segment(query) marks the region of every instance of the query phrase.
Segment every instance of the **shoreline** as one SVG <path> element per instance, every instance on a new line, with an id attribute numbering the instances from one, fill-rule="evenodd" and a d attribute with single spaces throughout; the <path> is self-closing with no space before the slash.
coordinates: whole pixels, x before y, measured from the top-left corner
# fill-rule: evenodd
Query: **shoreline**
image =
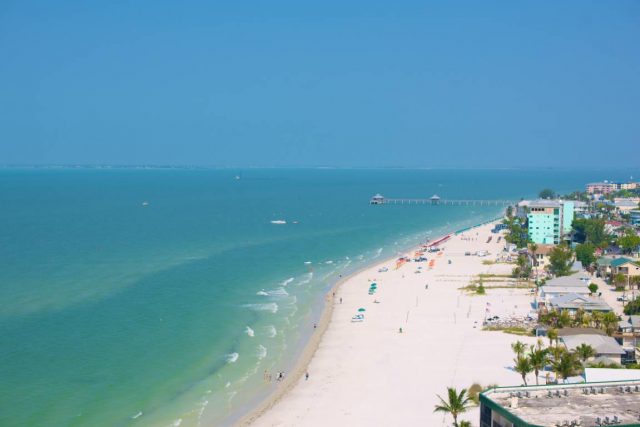
<path id="1" fill-rule="evenodd" d="M 325 294 L 322 311 L 315 331 L 304 345 L 302 352 L 296 360 L 290 373 L 286 375 L 284 381 L 258 404 L 247 413 L 231 424 L 234 427 L 249 427 L 279 403 L 293 390 L 306 373 L 319 348 L 322 341 L 331 324 L 335 320 L 333 315 L 336 302 L 336 296 L 343 285 L 360 274 L 370 269 L 377 269 L 381 266 L 391 264 L 397 259 L 398 254 L 362 267 L 339 279 Z M 467 227 L 445 233 L 433 238 L 430 242 L 436 242 L 448 236 L 452 237 L 501 220 L 501 216 Z M 401 249 L 398 253 L 406 253 L 415 251 L 421 248 L 424 243 Z"/>
<path id="2" fill-rule="evenodd" d="M 275 405 L 293 388 L 306 372 L 309 365 L 319 347 L 321 341 L 331 322 L 335 303 L 335 298 L 331 295 L 338 291 L 340 287 L 354 275 L 360 273 L 372 266 L 366 266 L 338 280 L 329 290 L 325 295 L 322 309 L 318 323 L 315 332 L 311 334 L 308 341 L 304 345 L 301 353 L 295 362 L 291 370 L 285 377 L 281 384 L 248 413 L 232 424 L 233 427 L 244 427 L 249 426 Z"/>

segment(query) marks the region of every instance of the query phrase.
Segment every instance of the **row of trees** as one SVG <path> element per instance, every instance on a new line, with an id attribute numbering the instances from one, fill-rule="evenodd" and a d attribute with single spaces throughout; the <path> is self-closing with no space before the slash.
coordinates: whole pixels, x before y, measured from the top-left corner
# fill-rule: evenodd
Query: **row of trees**
<path id="1" fill-rule="evenodd" d="M 546 313 L 540 313 L 539 318 L 540 323 L 552 327 L 549 331 L 553 336 L 557 336 L 557 332 L 553 328 L 558 329 L 566 327 L 592 327 L 604 330 L 610 337 L 615 331 L 619 321 L 618 316 L 613 312 L 607 312 L 605 313 L 597 311 L 590 313 L 585 312 L 583 309 L 578 309 L 572 317 L 567 310 L 551 310 Z"/>
<path id="2" fill-rule="evenodd" d="M 524 385 L 527 386 L 527 376 L 531 373 L 535 374 L 536 386 L 539 382 L 539 372 L 550 366 L 556 378 L 565 380 L 569 377 L 577 375 L 582 371 L 584 363 L 590 358 L 596 355 L 595 350 L 589 345 L 584 343 L 577 347 L 573 353 L 558 344 L 556 335 L 556 345 L 553 347 L 551 338 L 549 347 L 545 348 L 541 339 L 538 340 L 537 344 L 528 346 L 522 342 L 518 341 L 512 344 L 512 349 L 516 356 L 514 360 L 514 370 L 521 375 Z"/>

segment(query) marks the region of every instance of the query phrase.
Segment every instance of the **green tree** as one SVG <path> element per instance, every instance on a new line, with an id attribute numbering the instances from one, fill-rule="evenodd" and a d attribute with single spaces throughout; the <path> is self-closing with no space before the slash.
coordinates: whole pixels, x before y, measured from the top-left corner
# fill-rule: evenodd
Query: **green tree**
<path id="1" fill-rule="evenodd" d="M 514 361 L 515 363 L 514 370 L 520 374 L 523 380 L 525 386 L 527 386 L 526 376 L 533 371 L 530 361 L 528 357 L 518 356 Z"/>
<path id="2" fill-rule="evenodd" d="M 627 303 L 625 307 L 624 308 L 624 314 L 629 315 L 633 315 L 640 314 L 640 296 Z"/>
<path id="3" fill-rule="evenodd" d="M 576 246 L 575 251 L 576 255 L 576 259 L 581 262 L 584 268 L 585 268 L 596 262 L 595 251 L 595 246 L 591 243 L 583 243 L 585 244 L 580 244 Z"/>
<path id="4" fill-rule="evenodd" d="M 513 343 L 512 342 L 511 347 L 512 349 L 516 355 L 517 358 L 521 358 L 523 355 L 527 347 L 526 344 L 520 341 L 517 341 Z"/>
<path id="5" fill-rule="evenodd" d="M 588 288 L 591 294 L 596 294 L 598 290 L 598 285 L 594 283 L 592 283 L 588 285 Z"/>
<path id="6" fill-rule="evenodd" d="M 437 395 L 440 401 L 440 404 L 435 406 L 434 412 L 441 412 L 450 414 L 454 420 L 454 427 L 460 427 L 457 420 L 458 416 L 466 411 L 471 404 L 471 399 L 466 395 L 468 390 L 463 389 L 458 393 L 455 387 L 447 387 L 448 400 L 446 402 L 441 396 Z"/>
<path id="7" fill-rule="evenodd" d="M 536 386 L 539 382 L 538 375 L 539 377 L 539 371 L 543 370 L 549 361 L 548 356 L 548 350 L 543 348 L 539 344 L 537 347 L 532 345 L 528 357 L 530 366 L 535 374 Z"/>
<path id="8" fill-rule="evenodd" d="M 582 362 L 586 362 L 586 360 L 596 355 L 596 353 L 595 349 L 591 346 L 585 343 L 583 343 L 576 347 L 575 352 L 582 361 Z"/>
<path id="9" fill-rule="evenodd" d="M 565 276 L 569 274 L 572 263 L 573 254 L 571 250 L 564 245 L 558 245 L 551 250 L 549 256 L 549 271 L 553 274 L 557 276 Z"/>
<path id="10" fill-rule="evenodd" d="M 619 320 L 617 315 L 613 312 L 608 312 L 603 315 L 602 323 L 607 334 L 607 335 L 611 336 L 616 329 L 618 325 Z"/>
<path id="11" fill-rule="evenodd" d="M 640 246 L 640 238 L 633 229 L 626 229 L 624 235 L 617 240 L 617 244 L 621 247 L 624 253 L 630 253 L 636 249 Z"/>
<path id="12" fill-rule="evenodd" d="M 572 222 L 573 236 L 574 240 L 579 243 L 590 243 L 597 247 L 604 247 L 607 245 L 609 237 L 606 233 L 604 220 L 597 218 L 577 218 Z"/>
<path id="13" fill-rule="evenodd" d="M 555 193 L 552 189 L 546 188 L 542 190 L 541 190 L 539 194 L 539 198 L 544 199 L 551 199 L 555 198 L 556 194 Z"/>
<path id="14" fill-rule="evenodd" d="M 549 346 L 551 346 L 553 341 L 555 340 L 557 343 L 558 337 L 558 330 L 554 328 L 551 328 L 547 330 L 547 336 L 549 340 Z"/>
<path id="15" fill-rule="evenodd" d="M 627 276 L 621 273 L 617 273 L 613 278 L 613 282 L 616 288 L 616 290 L 624 290 L 627 283 Z"/>
<path id="16" fill-rule="evenodd" d="M 560 355 L 552 364 L 553 369 L 556 374 L 557 378 L 565 380 L 569 377 L 577 375 L 582 369 L 582 366 L 576 354 L 565 351 L 560 354 Z"/>

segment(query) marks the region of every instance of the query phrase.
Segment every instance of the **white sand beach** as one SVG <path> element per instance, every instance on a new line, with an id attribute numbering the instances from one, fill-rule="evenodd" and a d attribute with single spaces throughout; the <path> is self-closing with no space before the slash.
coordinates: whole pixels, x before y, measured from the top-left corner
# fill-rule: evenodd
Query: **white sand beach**
<path id="1" fill-rule="evenodd" d="M 455 236 L 441 245 L 443 254 L 425 253 L 428 260 L 435 259 L 435 264 L 431 269 L 428 262 L 409 262 L 396 269 L 395 260 L 384 262 L 350 277 L 337 287 L 333 306 L 302 359 L 297 369 L 273 396 L 253 413 L 240 421 L 238 425 L 267 426 L 362 426 L 419 425 L 431 426 L 451 424 L 451 419 L 433 411 L 438 394 L 445 396 L 447 385 L 465 389 L 474 384 L 521 385 L 520 375 L 511 369 L 514 357 L 510 344 L 518 340 L 534 344 L 534 337 L 521 337 L 497 331 L 482 331 L 482 323 L 489 307 L 489 316 L 524 315 L 529 314 L 533 295 L 526 289 L 508 289 L 505 277 L 501 288 L 487 288 L 487 295 L 471 295 L 459 289 L 469 284 L 470 280 L 479 273 L 508 274 L 514 266 L 507 264 L 483 264 L 483 260 L 495 260 L 504 248 L 504 240 L 497 242 L 499 234 L 491 233 L 492 223 Z M 478 409 L 474 408 L 460 417 L 478 425 Z M 365 309 L 363 322 L 351 322 L 360 307 Z M 485 257 L 464 255 L 485 249 L 490 254 Z M 378 290 L 373 296 L 368 293 L 371 281 L 377 282 Z M 382 267 L 388 267 L 388 272 L 377 272 Z M 309 373 L 308 381 L 303 377 L 305 372 Z M 535 381 L 531 374 L 528 381 Z M 413 252 L 406 254 L 413 258 Z"/>

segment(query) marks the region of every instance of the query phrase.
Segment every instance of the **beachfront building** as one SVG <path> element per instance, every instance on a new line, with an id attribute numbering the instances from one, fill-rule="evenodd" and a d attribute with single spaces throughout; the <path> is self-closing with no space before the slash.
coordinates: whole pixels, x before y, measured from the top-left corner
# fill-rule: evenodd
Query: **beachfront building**
<path id="1" fill-rule="evenodd" d="M 590 183 L 586 185 L 586 192 L 589 194 L 608 194 L 617 191 L 618 189 L 616 184 L 608 181 L 603 181 L 605 182 L 600 182 Z"/>
<path id="2" fill-rule="evenodd" d="M 563 237 L 571 231 L 571 225 L 574 218 L 574 201 L 541 200 L 528 202 L 528 212 L 527 214 L 529 238 L 536 244 L 558 244 L 562 241 Z"/>
<path id="3" fill-rule="evenodd" d="M 640 262 L 636 260 L 624 257 L 610 258 L 604 258 L 602 261 L 598 260 L 598 267 L 603 269 L 601 275 L 604 277 L 609 277 L 609 279 L 613 279 L 617 275 L 622 274 L 627 280 L 627 288 L 631 286 L 635 282 L 635 278 L 640 276 Z"/>
<path id="4" fill-rule="evenodd" d="M 580 426 L 587 427 L 603 425 L 616 425 L 620 427 L 638 427 L 640 423 L 640 381 L 633 380 L 590 383 L 566 384 L 520 387 L 499 387 L 488 390 L 480 394 L 480 427 L 521 427 L 556 426 Z"/>
<path id="5" fill-rule="evenodd" d="M 640 352 L 640 349 L 636 350 L 640 344 L 640 315 L 633 315 L 629 316 L 623 316 L 621 322 L 620 320 L 618 331 L 613 335 L 622 345 L 623 349 L 628 352 L 632 351 L 636 353 Z"/>
<path id="6" fill-rule="evenodd" d="M 636 226 L 640 226 L 640 209 L 637 209 L 629 211 L 630 219 L 631 224 Z"/>
<path id="7" fill-rule="evenodd" d="M 548 309 L 553 310 L 561 311 L 565 310 L 569 313 L 571 317 L 574 317 L 577 311 L 580 310 L 591 313 L 594 312 L 607 312 L 612 311 L 612 308 L 603 300 L 572 292 L 571 292 L 551 299 L 548 303 Z"/>
<path id="8" fill-rule="evenodd" d="M 613 363 L 618 365 L 622 365 L 623 356 L 626 356 L 626 352 L 618 342 L 612 337 L 606 335 L 601 331 L 597 331 L 601 333 L 589 330 L 592 333 L 562 335 L 559 338 L 568 351 L 573 352 L 576 348 L 582 344 L 586 344 L 592 347 L 595 351 L 596 355 L 587 361 L 596 359 L 600 362 L 609 364 Z"/>
<path id="9" fill-rule="evenodd" d="M 614 198 L 614 205 L 616 210 L 622 214 L 628 214 L 632 210 L 638 209 L 640 202 L 640 198 L 636 197 L 631 198 Z"/>
<path id="10" fill-rule="evenodd" d="M 554 246 L 550 244 L 537 244 L 535 250 L 532 254 L 534 262 L 533 265 L 534 267 L 543 268 L 548 265 L 549 261 L 549 255 Z"/>

